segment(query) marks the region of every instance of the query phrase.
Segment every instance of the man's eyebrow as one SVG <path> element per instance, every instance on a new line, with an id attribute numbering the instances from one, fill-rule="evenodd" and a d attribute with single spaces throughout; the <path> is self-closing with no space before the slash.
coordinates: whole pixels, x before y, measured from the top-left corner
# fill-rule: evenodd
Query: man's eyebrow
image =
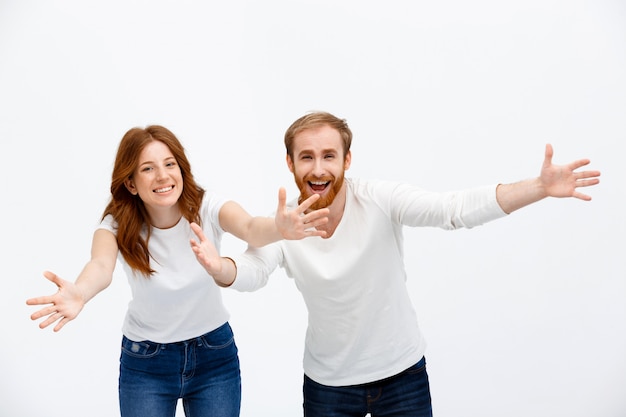
<path id="1" fill-rule="evenodd" d="M 338 149 L 334 148 L 325 148 L 327 149 L 322 149 L 321 152 L 323 154 L 334 153 L 338 153 L 339 151 Z M 298 155 L 315 153 L 314 152 L 314 150 L 310 149 L 304 149 L 299 152 L 298 151 Z"/>

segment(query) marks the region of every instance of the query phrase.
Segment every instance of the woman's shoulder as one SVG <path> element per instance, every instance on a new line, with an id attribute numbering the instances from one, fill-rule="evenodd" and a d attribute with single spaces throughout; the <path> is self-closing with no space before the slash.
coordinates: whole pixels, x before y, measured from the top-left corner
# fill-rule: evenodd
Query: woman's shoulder
<path id="1" fill-rule="evenodd" d="M 215 210 L 219 211 L 224 204 L 229 200 L 226 196 L 218 192 L 211 190 L 206 190 L 203 196 L 202 203 L 202 210 Z"/>

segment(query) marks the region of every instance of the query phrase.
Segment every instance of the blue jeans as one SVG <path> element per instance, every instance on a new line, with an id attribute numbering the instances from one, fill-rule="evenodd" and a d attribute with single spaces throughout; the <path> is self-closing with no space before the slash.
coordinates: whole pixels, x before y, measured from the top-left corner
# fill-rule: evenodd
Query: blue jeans
<path id="1" fill-rule="evenodd" d="M 425 358 L 422 358 L 418 363 L 395 376 L 378 381 L 359 385 L 335 387 L 322 385 L 312 380 L 305 375 L 303 387 L 305 417 L 362 417 L 369 413 L 373 417 L 432 417 L 431 399 Z"/>
<path id="2" fill-rule="evenodd" d="M 217 329 L 199 337 L 181 342 L 164 344 L 147 341 L 134 342 L 123 336 L 121 350 L 119 384 L 119 397 L 121 417 L 174 417 L 178 400 L 182 397 L 184 413 L 188 417 L 239 417 L 241 401 L 241 384 L 238 352 L 231 327 L 226 323 Z"/>

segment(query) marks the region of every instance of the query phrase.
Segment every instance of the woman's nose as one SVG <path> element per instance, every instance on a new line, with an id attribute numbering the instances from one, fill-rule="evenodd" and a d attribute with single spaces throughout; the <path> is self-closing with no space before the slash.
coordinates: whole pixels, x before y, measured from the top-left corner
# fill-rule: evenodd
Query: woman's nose
<path id="1" fill-rule="evenodd" d="M 165 170 L 162 168 L 157 168 L 156 171 L 156 178 L 159 180 L 164 178 L 167 176 Z"/>

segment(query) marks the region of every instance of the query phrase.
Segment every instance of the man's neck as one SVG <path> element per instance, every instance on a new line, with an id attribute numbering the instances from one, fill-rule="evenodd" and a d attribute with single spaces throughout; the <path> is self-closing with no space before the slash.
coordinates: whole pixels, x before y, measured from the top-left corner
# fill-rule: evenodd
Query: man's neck
<path id="1" fill-rule="evenodd" d="M 331 237 L 334 233 L 340 222 L 343 216 L 345 210 L 346 198 L 347 192 L 345 182 L 340 191 L 336 196 L 332 203 L 327 207 L 330 211 L 328 216 L 329 222 L 326 224 L 317 228 L 319 230 L 327 231 L 326 238 Z"/>

